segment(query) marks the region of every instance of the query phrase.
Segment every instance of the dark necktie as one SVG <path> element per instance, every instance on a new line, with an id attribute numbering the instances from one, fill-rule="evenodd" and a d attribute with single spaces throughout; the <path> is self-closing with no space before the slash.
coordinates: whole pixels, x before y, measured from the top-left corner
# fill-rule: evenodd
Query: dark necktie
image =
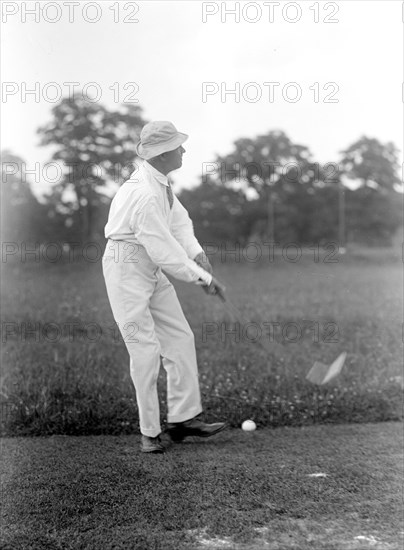
<path id="1" fill-rule="evenodd" d="M 168 202 L 169 200 L 170 209 L 172 209 L 173 204 L 174 200 L 173 193 L 171 187 L 170 181 L 168 179 L 168 184 L 166 188 L 167 192 Z"/>

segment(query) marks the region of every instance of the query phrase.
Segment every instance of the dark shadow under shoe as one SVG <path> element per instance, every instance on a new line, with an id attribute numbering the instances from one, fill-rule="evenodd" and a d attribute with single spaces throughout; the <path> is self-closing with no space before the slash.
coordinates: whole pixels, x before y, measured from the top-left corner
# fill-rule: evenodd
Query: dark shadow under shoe
<path id="1" fill-rule="evenodd" d="M 167 430 L 173 442 L 181 442 L 185 437 L 190 436 L 202 437 L 205 438 L 210 437 L 220 432 L 226 428 L 227 424 L 223 422 L 210 424 L 202 422 L 199 418 L 194 418 L 187 421 L 179 423 L 167 423 Z"/>
<path id="2" fill-rule="evenodd" d="M 141 452 L 146 453 L 156 453 L 154 454 L 160 453 L 160 454 L 165 452 L 165 447 L 161 444 L 160 436 L 154 437 L 149 437 L 142 434 L 141 439 Z"/>

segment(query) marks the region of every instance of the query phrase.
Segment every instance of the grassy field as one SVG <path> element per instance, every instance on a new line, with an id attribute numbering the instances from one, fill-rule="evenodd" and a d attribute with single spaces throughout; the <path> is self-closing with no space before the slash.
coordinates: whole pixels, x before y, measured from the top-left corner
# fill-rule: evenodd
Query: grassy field
<path id="1" fill-rule="evenodd" d="M 403 536 L 401 492 L 403 432 L 400 423 L 382 423 L 271 429 L 265 428 L 249 434 L 233 429 L 206 441 L 187 440 L 162 456 L 145 456 L 138 453 L 139 435 L 117 436 L 11 438 L 2 440 L 2 524 L 0 545 L 3 550 L 204 550 L 312 550 L 397 550 L 402 548 Z"/>
<path id="2" fill-rule="evenodd" d="M 278 255 L 273 261 L 247 262 L 243 256 L 239 262 L 217 256 L 213 259 L 216 275 L 226 283 L 229 296 L 246 318 L 254 323 L 252 329 L 233 322 L 218 299 L 206 296 L 196 285 L 175 283 L 185 313 L 195 334 L 204 407 L 207 419 L 226 419 L 235 427 L 246 418 L 253 417 L 259 426 L 300 426 L 318 423 L 369 422 L 400 419 L 403 383 L 402 374 L 402 264 L 398 252 L 367 253 L 358 250 L 337 258 L 335 263 L 325 262 L 325 253 L 320 254 L 317 262 L 310 250 L 295 264 Z M 21 263 L 15 261 L 3 264 L 1 432 L 6 435 L 97 434 L 137 433 L 137 410 L 129 373 L 127 352 L 114 323 L 104 287 L 100 262 L 75 264 Z M 343 351 L 348 353 L 342 375 L 325 387 L 313 386 L 304 378 L 314 361 L 331 362 Z M 159 380 L 163 422 L 165 414 L 165 380 L 163 370 Z M 267 348 L 269 355 L 252 339 L 257 336 Z M 240 330 L 238 339 L 231 331 Z"/>

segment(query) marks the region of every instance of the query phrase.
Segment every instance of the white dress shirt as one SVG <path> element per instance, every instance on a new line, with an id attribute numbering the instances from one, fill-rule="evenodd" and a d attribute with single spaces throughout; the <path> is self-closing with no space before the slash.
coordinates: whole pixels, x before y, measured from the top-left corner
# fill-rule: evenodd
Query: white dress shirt
<path id="1" fill-rule="evenodd" d="M 108 221 L 105 227 L 105 237 L 114 240 L 131 242 L 143 246 L 151 260 L 169 274 L 177 279 L 198 284 L 210 284 L 212 276 L 192 260 L 203 250 L 195 236 L 192 223 L 187 211 L 175 195 L 171 210 L 167 195 L 168 178 L 153 167 L 147 161 L 143 161 L 119 189 L 111 203 Z"/>

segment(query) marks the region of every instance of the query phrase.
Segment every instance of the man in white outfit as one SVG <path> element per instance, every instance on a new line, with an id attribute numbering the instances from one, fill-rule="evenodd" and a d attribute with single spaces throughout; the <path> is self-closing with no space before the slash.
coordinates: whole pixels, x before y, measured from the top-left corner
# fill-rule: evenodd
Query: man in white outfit
<path id="1" fill-rule="evenodd" d="M 139 414 L 142 452 L 160 453 L 165 451 L 160 439 L 161 430 L 157 383 L 161 359 L 167 374 L 168 431 L 173 441 L 178 442 L 190 435 L 209 437 L 224 429 L 225 423 L 206 424 L 197 418 L 202 411 L 194 336 L 183 313 L 174 288 L 162 270 L 180 280 L 202 285 L 209 295 L 225 290 L 212 275 L 212 268 L 201 246 L 194 235 L 193 226 L 186 210 L 173 193 L 167 174 L 182 166 L 183 145 L 188 136 L 177 131 L 172 123 L 164 121 L 147 123 L 142 130 L 136 150 L 143 163 L 119 189 L 111 204 L 105 235 L 108 241 L 103 258 L 103 271 L 111 308 L 129 353 L 131 378 L 135 387 Z"/>

